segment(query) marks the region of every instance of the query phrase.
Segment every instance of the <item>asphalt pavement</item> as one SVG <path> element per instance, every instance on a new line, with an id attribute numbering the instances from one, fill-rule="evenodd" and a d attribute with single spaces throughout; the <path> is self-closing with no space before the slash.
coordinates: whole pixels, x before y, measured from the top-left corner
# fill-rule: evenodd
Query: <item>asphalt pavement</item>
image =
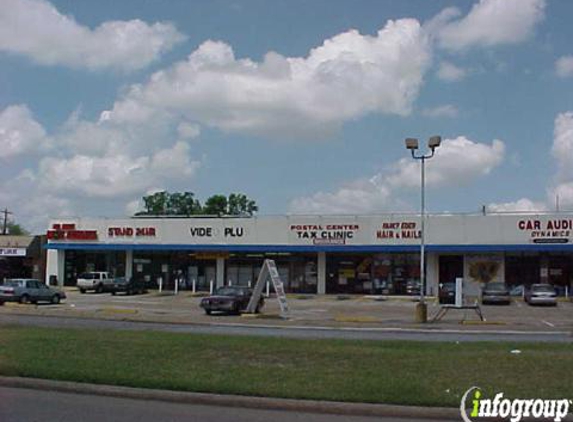
<path id="1" fill-rule="evenodd" d="M 426 419 L 398 418 L 394 416 L 388 418 L 314 413 L 285 410 L 275 410 L 168 402 L 156 400 L 143 400 L 87 394 L 80 394 L 0 386 L 0 421 L 5 422 L 80 422 L 120 421 L 125 422 L 173 422 L 189 421 L 212 422 L 371 422 L 377 421 L 384 422 L 396 421 L 405 422 L 421 422 Z"/>
<path id="2" fill-rule="evenodd" d="M 430 329 L 415 329 L 351 327 L 326 327 L 257 325 L 234 323 L 193 324 L 161 323 L 87 318 L 50 316 L 0 314 L 0 324 L 4 324 L 64 328 L 83 328 L 126 330 L 148 330 L 187 333 L 230 335 L 270 336 L 277 337 L 309 339 L 387 340 L 435 341 L 446 342 L 504 341 L 509 342 L 525 341 L 530 342 L 560 342 L 569 343 L 573 342 L 573 338 L 570 332 L 528 332 L 503 330 L 497 331 L 483 331 L 475 330 L 471 332 L 458 330 Z"/>

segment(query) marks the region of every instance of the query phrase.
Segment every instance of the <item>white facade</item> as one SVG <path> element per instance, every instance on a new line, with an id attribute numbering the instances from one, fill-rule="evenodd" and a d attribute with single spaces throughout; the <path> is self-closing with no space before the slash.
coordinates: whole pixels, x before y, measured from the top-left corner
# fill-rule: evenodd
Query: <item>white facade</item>
<path id="1" fill-rule="evenodd" d="M 419 254 L 420 236 L 420 215 L 388 214 L 375 216 L 288 216 L 241 218 L 150 218 L 96 219 L 86 218 L 53 220 L 48 233 L 48 270 L 46 276 L 57 275 L 59 281 L 64 279 L 63 268 L 66 262 L 66 251 L 87 252 L 119 251 L 125 254 L 125 275 L 130 276 L 134 270 L 134 253 L 185 251 L 201 253 L 229 253 L 238 254 L 261 253 L 315 254 L 317 280 L 315 293 L 327 293 L 328 268 L 333 258 L 342 254 L 390 254 L 394 253 Z M 493 281 L 505 281 L 507 254 L 567 254 L 573 251 L 573 214 L 508 215 L 495 214 L 491 215 L 428 215 L 426 222 L 426 237 L 428 294 L 435 293 L 440 279 L 440 265 L 444 266 L 448 255 L 463 256 L 463 278 L 476 281 L 470 288 L 477 291 L 485 273 Z M 215 256 L 216 285 L 225 285 L 226 255 Z M 550 270 L 541 268 L 540 277 Z M 375 262 L 379 255 L 372 255 Z"/>

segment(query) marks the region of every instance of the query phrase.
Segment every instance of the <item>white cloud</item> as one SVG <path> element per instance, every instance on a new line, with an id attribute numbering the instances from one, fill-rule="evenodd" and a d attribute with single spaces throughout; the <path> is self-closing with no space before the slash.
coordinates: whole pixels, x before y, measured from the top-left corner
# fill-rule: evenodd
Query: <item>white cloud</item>
<path id="1" fill-rule="evenodd" d="M 552 153 L 556 161 L 557 167 L 556 177 L 558 181 L 567 181 L 573 179 L 573 166 L 570 164 L 573 163 L 573 112 L 566 112 L 558 115 L 555 120 L 554 127 L 554 139 L 552 149 Z"/>
<path id="2" fill-rule="evenodd" d="M 37 177 L 40 189 L 49 192 L 75 196 L 109 198 L 125 196 L 143 192 L 158 184 L 172 180 L 187 180 L 192 177 L 200 166 L 200 162 L 191 160 L 189 154 L 189 146 L 183 142 L 178 142 L 172 148 L 159 151 L 151 156 L 142 156 L 135 158 L 125 155 L 111 155 L 100 157 L 77 155 L 67 159 L 52 157 L 45 158 L 40 162 Z"/>
<path id="3" fill-rule="evenodd" d="M 33 118 L 32 114 L 26 105 L 11 105 L 0 112 L 0 159 L 14 156 L 40 150 L 46 147 L 48 142 L 44 128 Z"/>
<path id="4" fill-rule="evenodd" d="M 133 86 L 126 95 L 101 117 L 111 121 L 141 120 L 154 110 L 168 111 L 186 120 L 228 131 L 269 135 L 277 137 L 319 136 L 334 131 L 344 122 L 371 113 L 406 115 L 410 113 L 431 59 L 430 45 L 418 22 L 409 18 L 390 22 L 374 36 L 362 35 L 354 30 L 334 36 L 309 52 L 308 56 L 288 58 L 270 51 L 261 62 L 236 58 L 231 47 L 223 42 L 207 41 L 191 54 L 186 61 L 177 63 L 169 69 L 155 73 L 146 84 Z"/>
<path id="5" fill-rule="evenodd" d="M 446 117 L 453 118 L 459 116 L 459 109 L 455 106 L 450 104 L 446 104 L 432 108 L 426 108 L 421 111 L 422 115 L 433 118 Z"/>
<path id="6" fill-rule="evenodd" d="M 568 56 L 563 56 L 558 59 L 555 64 L 555 68 L 556 74 L 560 77 L 564 78 L 573 76 L 573 55 L 566 55 Z"/>
<path id="7" fill-rule="evenodd" d="M 456 14 L 455 9 L 446 9 L 447 13 L 442 12 L 438 17 L 441 25 L 432 24 L 431 30 L 436 31 L 439 44 L 443 47 L 450 50 L 462 50 L 476 46 L 482 46 L 486 47 L 523 42 L 532 35 L 536 26 L 544 17 L 545 0 L 481 0 L 475 4 L 466 16 L 458 20 L 451 20 Z"/>
<path id="8" fill-rule="evenodd" d="M 463 136 L 453 139 L 447 139 L 443 141 L 441 146 L 437 149 L 434 157 L 426 163 L 426 182 L 428 187 L 438 187 L 450 185 L 459 186 L 487 175 L 504 160 L 505 146 L 501 140 L 493 140 L 491 145 L 472 141 Z M 409 188 L 420 187 L 419 163 L 409 158 L 403 158 L 393 166 L 393 172 L 388 176 L 384 177 L 385 182 L 396 188 L 408 187 Z"/>
<path id="9" fill-rule="evenodd" d="M 487 210 L 491 212 L 505 212 L 509 213 L 514 212 L 538 212 L 547 211 L 547 206 L 542 202 L 536 202 L 531 200 L 527 198 L 522 198 L 514 202 L 498 203 L 492 203 L 487 206 Z"/>
<path id="10" fill-rule="evenodd" d="M 466 70 L 451 63 L 450 62 L 442 61 L 438 70 L 437 74 L 439 79 L 449 82 L 454 82 L 462 80 L 466 75 Z"/>
<path id="11" fill-rule="evenodd" d="M 377 212 L 383 210 L 392 211 L 408 208 L 399 196 L 406 189 L 419 189 L 420 183 L 420 163 L 409 158 L 400 160 L 392 165 L 387 172 L 378 174 L 367 180 L 364 179 L 349 183 L 332 193 L 320 192 L 310 196 L 294 199 L 290 205 L 291 212 L 304 214 L 365 213 Z M 504 157 L 505 149 L 503 142 L 495 139 L 491 145 L 474 142 L 464 137 L 444 140 L 433 159 L 427 162 L 426 171 L 426 183 L 429 188 L 448 186 L 454 186 L 458 187 L 488 174 L 501 163 Z"/>
<path id="12" fill-rule="evenodd" d="M 3 0 L 0 10 L 0 51 L 23 55 L 43 65 L 62 65 L 74 68 L 84 68 L 95 70 L 110 68 L 128 71 L 144 68 L 160 56 L 185 38 L 171 23 L 160 23 L 148 24 L 140 20 L 120 21 L 106 21 L 93 30 L 76 22 L 73 17 L 61 14 L 50 2 L 42 0 Z"/>
<path id="13" fill-rule="evenodd" d="M 198 137 L 201 133 L 200 126 L 186 122 L 183 122 L 178 125 L 177 130 L 178 135 L 182 139 L 193 139 Z"/>

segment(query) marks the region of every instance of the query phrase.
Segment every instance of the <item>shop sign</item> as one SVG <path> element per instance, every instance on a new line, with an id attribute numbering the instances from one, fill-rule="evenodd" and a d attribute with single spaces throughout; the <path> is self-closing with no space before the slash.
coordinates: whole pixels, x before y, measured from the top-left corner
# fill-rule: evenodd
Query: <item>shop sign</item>
<path id="1" fill-rule="evenodd" d="M 156 237 L 156 227 L 135 227 L 137 228 L 129 227 L 108 227 L 108 237 Z"/>
<path id="2" fill-rule="evenodd" d="M 218 229 L 208 226 L 197 226 L 193 227 L 190 227 L 189 232 L 192 237 L 207 238 L 212 238 L 218 236 L 220 232 Z M 240 238 L 244 237 L 245 233 L 245 229 L 243 227 L 233 226 L 227 226 L 223 228 L 223 237 L 228 238 Z"/>
<path id="3" fill-rule="evenodd" d="M 27 256 L 26 255 L 26 249 L 24 248 L 0 248 L 0 256 L 19 257 Z"/>
<path id="4" fill-rule="evenodd" d="M 405 240 L 420 239 L 421 237 L 421 231 L 417 227 L 417 223 L 410 221 L 392 221 L 390 222 L 383 222 L 380 229 L 376 230 L 376 239 L 382 240 L 397 239 L 407 239 Z"/>
<path id="5" fill-rule="evenodd" d="M 52 225 L 52 229 L 47 231 L 47 240 L 80 240 L 84 241 L 89 240 L 98 240 L 97 230 L 77 230 L 75 224 L 61 224 L 57 223 Z"/>
<path id="6" fill-rule="evenodd" d="M 302 240 L 308 240 L 317 245 L 341 245 L 346 244 L 347 240 L 351 240 L 355 238 L 356 233 L 359 229 L 359 225 L 355 224 L 331 224 L 325 225 L 308 224 L 304 225 L 290 225 L 290 232 L 295 234 L 297 239 Z"/>
<path id="7" fill-rule="evenodd" d="M 517 226 L 518 230 L 527 234 L 533 243 L 568 243 L 573 229 L 573 219 L 552 219 L 544 221 L 535 219 L 518 220 Z"/>

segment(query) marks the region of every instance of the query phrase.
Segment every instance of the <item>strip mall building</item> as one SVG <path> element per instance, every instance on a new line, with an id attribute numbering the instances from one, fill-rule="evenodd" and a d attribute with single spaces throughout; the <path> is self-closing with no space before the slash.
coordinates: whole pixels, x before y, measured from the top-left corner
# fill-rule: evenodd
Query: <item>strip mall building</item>
<path id="1" fill-rule="evenodd" d="M 390 293 L 404 294 L 407 282 L 420 279 L 420 215 L 388 214 L 372 216 L 292 216 L 237 218 L 177 218 L 65 219 L 53 221 L 48 232 L 48 252 L 46 280 L 56 275 L 59 284 L 75 285 L 78 274 L 87 271 L 108 271 L 117 276 L 140 277 L 154 284 L 161 278 L 164 285 L 173 287 L 176 279 L 181 288 L 190 288 L 194 283 L 198 289 L 208 289 L 211 279 L 216 286 L 228 284 L 247 285 L 254 282 L 265 258 L 275 259 L 287 292 L 330 294 L 378 294 L 390 287 Z M 537 283 L 552 283 L 562 292 L 573 283 L 573 214 L 556 213 L 533 215 L 428 215 L 426 222 L 426 262 L 427 294 L 436 294 L 439 283 L 454 281 L 456 277 L 464 277 L 470 290 L 478 292 L 481 283 L 488 281 L 503 281 L 510 286 Z"/>

